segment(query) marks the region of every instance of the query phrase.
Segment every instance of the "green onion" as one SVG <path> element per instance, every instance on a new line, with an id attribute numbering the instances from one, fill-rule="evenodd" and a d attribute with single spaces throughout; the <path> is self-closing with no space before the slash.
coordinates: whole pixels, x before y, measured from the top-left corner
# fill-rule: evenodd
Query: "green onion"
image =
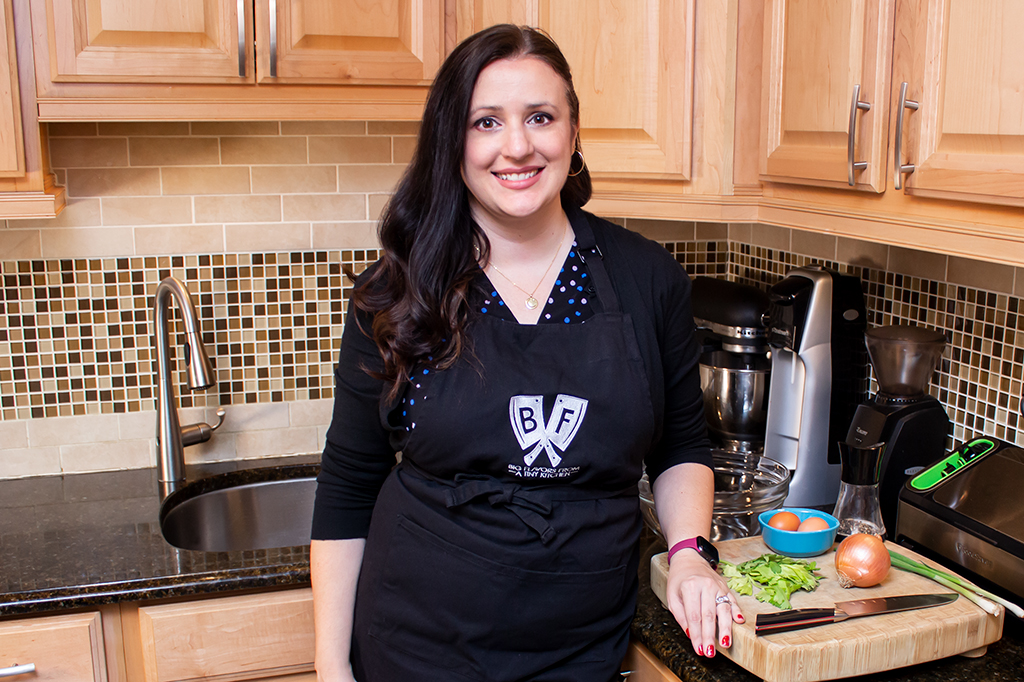
<path id="1" fill-rule="evenodd" d="M 931 579 L 963 595 L 991 615 L 998 615 L 998 608 L 992 601 L 1002 606 L 1018 618 L 1024 618 L 1024 609 L 988 591 L 974 585 L 953 574 L 937 570 L 894 551 L 889 550 L 892 565 L 902 570 L 915 573 Z"/>

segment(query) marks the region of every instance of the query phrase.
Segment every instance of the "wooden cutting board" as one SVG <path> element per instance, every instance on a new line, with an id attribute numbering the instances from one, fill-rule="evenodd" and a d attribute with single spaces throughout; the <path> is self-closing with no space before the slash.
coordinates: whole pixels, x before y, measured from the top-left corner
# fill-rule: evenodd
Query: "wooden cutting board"
<path id="1" fill-rule="evenodd" d="M 776 607 L 758 601 L 752 596 L 739 595 L 739 600 L 746 623 L 733 625 L 733 641 L 730 648 L 715 650 L 767 682 L 812 682 L 872 673 L 956 655 L 979 656 L 985 654 L 985 646 L 1001 638 L 1004 613 L 992 617 L 962 596 L 952 603 L 926 609 L 851 619 L 839 623 L 764 636 L 753 634 L 756 614 L 779 611 Z M 834 550 L 807 560 L 815 562 L 823 579 L 812 593 L 799 591 L 791 596 L 792 608 L 830 607 L 836 602 L 863 598 L 932 593 L 949 593 L 948 589 L 924 577 L 893 568 L 881 584 L 871 588 L 841 588 L 834 567 Z M 717 545 L 722 559 L 738 565 L 770 551 L 759 536 L 721 542 Z M 652 588 L 664 605 L 666 599 L 667 553 L 652 556 L 651 571 Z M 940 566 L 903 547 L 887 542 L 888 547 L 914 559 L 943 570 Z"/>

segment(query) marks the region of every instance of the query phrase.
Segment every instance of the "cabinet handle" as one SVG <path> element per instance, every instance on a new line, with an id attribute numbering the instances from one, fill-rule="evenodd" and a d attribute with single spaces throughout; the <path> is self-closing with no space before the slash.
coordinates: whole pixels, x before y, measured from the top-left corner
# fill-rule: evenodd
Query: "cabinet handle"
<path id="1" fill-rule="evenodd" d="M 246 74 L 245 24 L 245 13 L 244 15 L 245 0 L 237 0 L 236 5 L 237 16 L 238 50 L 238 71 L 239 77 L 244 78 Z"/>
<path id="2" fill-rule="evenodd" d="M 270 43 L 270 77 L 277 77 L 277 15 L 276 0 L 269 0 L 269 15 L 270 25 L 269 29 Z"/>
<path id="3" fill-rule="evenodd" d="M 905 109 L 919 110 L 919 102 L 907 99 L 908 82 L 902 82 L 901 84 L 897 118 L 895 134 L 894 155 L 894 165 L 895 169 L 894 180 L 894 188 L 898 190 L 902 189 L 902 174 L 907 173 L 913 173 L 915 169 L 915 164 L 902 164 L 902 134 Z"/>
<path id="4" fill-rule="evenodd" d="M 856 84 L 854 88 L 850 113 L 848 132 L 848 184 L 853 187 L 855 184 L 854 176 L 856 171 L 865 169 L 868 165 L 868 161 L 855 162 L 856 124 L 858 110 L 869 111 L 871 107 L 870 103 L 858 100 L 861 88 L 860 84 Z"/>
<path id="5" fill-rule="evenodd" d="M 36 668 L 34 664 L 30 663 L 31 664 L 17 665 L 4 668 L 0 668 L 0 678 L 5 677 L 11 677 L 31 673 L 36 671 Z"/>

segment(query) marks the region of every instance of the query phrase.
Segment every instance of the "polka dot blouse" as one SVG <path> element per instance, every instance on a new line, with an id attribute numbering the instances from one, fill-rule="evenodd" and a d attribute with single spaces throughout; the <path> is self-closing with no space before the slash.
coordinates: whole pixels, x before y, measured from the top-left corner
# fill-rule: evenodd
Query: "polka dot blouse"
<path id="1" fill-rule="evenodd" d="M 590 276 L 584 263 L 578 256 L 574 242 L 551 291 L 537 324 L 556 323 L 571 324 L 584 322 L 594 314 L 589 302 L 595 291 L 590 282 Z M 484 297 L 475 307 L 481 314 L 494 315 L 504 320 L 516 322 L 515 317 L 482 271 L 477 281 Z"/>
<path id="2" fill-rule="evenodd" d="M 586 265 L 578 256 L 574 242 L 551 291 L 537 324 L 578 324 L 584 322 L 595 314 L 589 302 L 596 294 Z M 434 370 L 419 367 L 410 378 L 410 385 L 398 409 L 398 422 L 409 431 L 416 427 L 416 406 L 429 398 L 429 380 Z M 518 324 L 514 316 L 482 270 L 480 270 L 471 297 L 471 304 L 479 314 L 495 316 L 503 320 Z"/>

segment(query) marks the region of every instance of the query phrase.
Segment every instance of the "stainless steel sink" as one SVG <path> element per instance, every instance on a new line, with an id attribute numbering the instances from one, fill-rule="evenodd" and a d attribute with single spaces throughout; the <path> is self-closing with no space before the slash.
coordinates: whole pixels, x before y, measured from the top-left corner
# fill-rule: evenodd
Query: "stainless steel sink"
<path id="1" fill-rule="evenodd" d="M 170 544 L 181 549 L 215 552 L 239 551 L 308 545 L 310 541 L 316 467 L 296 466 L 223 474 L 192 482 L 168 496 L 162 505 L 160 516 L 162 534 Z"/>

